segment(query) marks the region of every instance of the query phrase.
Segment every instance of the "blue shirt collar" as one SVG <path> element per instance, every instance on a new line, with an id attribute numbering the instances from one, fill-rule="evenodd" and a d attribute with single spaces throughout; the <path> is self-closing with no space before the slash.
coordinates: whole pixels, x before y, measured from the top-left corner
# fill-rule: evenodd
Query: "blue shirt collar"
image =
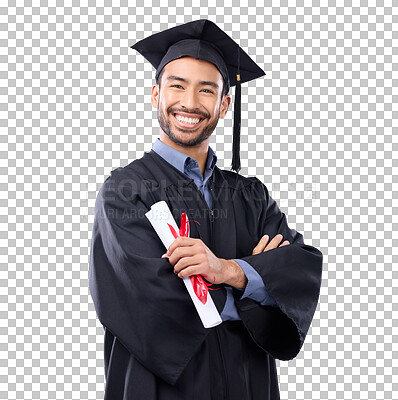
<path id="1" fill-rule="evenodd" d="M 197 161 L 193 158 L 171 147 L 163 142 L 158 138 L 157 138 L 153 146 L 153 150 L 168 162 L 180 171 L 184 173 L 190 168 L 190 163 Z M 211 175 L 215 167 L 217 161 L 217 157 L 213 149 L 209 146 L 208 150 L 208 154 L 206 166 L 204 175 L 207 176 Z M 211 172 L 206 174 L 206 170 L 208 170 Z"/>

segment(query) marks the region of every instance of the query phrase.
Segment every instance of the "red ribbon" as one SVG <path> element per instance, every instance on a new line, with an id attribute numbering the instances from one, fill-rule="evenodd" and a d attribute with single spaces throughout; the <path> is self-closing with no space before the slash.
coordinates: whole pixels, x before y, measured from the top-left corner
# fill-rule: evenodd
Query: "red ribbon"
<path id="1" fill-rule="evenodd" d="M 206 305 L 207 299 L 208 290 L 215 290 L 209 288 L 212 284 L 205 282 L 201 275 L 194 275 L 190 277 L 190 278 L 194 291 L 199 300 Z M 189 221 L 185 212 L 181 213 L 181 225 L 178 234 L 176 231 L 169 223 L 168 226 L 175 239 L 179 236 L 185 237 L 189 237 Z"/>
<path id="2" fill-rule="evenodd" d="M 174 237 L 175 238 L 179 237 L 178 236 L 178 234 L 173 227 L 174 226 L 169 225 L 171 224 L 166 224 L 168 225 L 170 230 Z"/>

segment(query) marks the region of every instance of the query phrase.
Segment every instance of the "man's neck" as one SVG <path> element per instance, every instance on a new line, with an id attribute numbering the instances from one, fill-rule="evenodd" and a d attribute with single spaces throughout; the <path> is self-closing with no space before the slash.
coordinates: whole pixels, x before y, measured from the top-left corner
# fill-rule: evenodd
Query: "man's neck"
<path id="1" fill-rule="evenodd" d="M 204 141 L 196 146 L 189 147 L 181 146 L 172 141 L 161 129 L 160 136 L 160 140 L 164 143 L 173 148 L 187 155 L 192 158 L 196 159 L 199 165 L 200 170 L 203 177 L 205 169 L 207 160 L 208 150 L 210 138 Z"/>

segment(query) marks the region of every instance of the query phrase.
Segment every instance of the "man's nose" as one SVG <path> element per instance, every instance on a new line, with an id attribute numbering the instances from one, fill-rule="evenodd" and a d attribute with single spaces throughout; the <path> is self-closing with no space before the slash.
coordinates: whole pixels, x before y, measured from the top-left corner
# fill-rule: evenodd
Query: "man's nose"
<path id="1" fill-rule="evenodd" d="M 193 90 L 186 89 L 183 93 L 183 95 L 181 99 L 181 105 L 188 109 L 188 110 L 192 110 L 198 108 L 199 105 L 198 102 L 199 101 L 197 93 Z"/>

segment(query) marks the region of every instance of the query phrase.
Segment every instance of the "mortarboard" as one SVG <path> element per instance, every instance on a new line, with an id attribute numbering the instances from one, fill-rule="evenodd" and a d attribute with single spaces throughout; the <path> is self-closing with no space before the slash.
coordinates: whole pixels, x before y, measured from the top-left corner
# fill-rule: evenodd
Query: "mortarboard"
<path id="1" fill-rule="evenodd" d="M 236 86 L 234 106 L 233 149 L 232 169 L 237 172 L 241 169 L 239 151 L 240 147 L 241 97 L 241 84 L 265 75 L 265 73 L 247 54 L 240 46 L 213 22 L 205 19 L 201 19 L 183 24 L 152 35 L 130 46 L 144 56 L 153 66 L 156 70 L 155 78 L 157 82 L 160 73 L 164 66 L 171 61 L 185 56 L 189 56 L 211 62 L 217 67 L 223 78 L 226 89 L 224 93 L 228 93 L 229 87 Z"/>

